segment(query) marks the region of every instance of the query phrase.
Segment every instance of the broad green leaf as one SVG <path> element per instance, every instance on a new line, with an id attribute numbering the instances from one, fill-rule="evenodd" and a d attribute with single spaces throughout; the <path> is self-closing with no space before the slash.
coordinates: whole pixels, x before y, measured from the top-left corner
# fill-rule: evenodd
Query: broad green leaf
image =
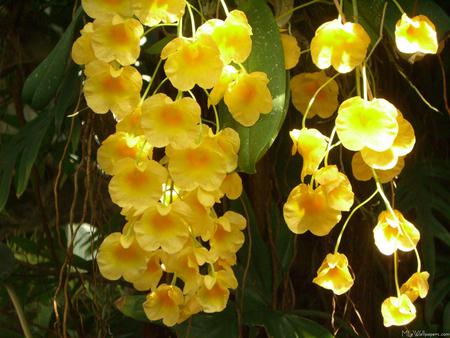
<path id="1" fill-rule="evenodd" d="M 443 331 L 448 332 L 450 332 L 450 302 L 448 302 L 445 307 L 443 314 Z"/>
<path id="2" fill-rule="evenodd" d="M 231 127 L 239 133 L 241 144 L 239 155 L 239 170 L 248 173 L 256 173 L 256 163 L 265 153 L 274 141 L 277 136 L 285 117 L 289 99 L 289 94 L 284 66 L 284 58 L 280 38 L 279 30 L 272 13 L 266 2 L 262 0 L 246 1 L 241 8 L 246 14 L 253 31 L 252 41 L 253 43 L 252 52 L 245 64 L 247 72 L 261 71 L 266 72 L 270 81 L 268 85 L 273 98 L 273 111 L 266 115 L 262 115 L 256 124 L 250 127 L 244 127 L 234 120 L 223 103 L 219 107 L 222 127 Z"/>
<path id="3" fill-rule="evenodd" d="M 441 305 L 446 296 L 450 294 L 450 279 L 449 277 L 441 279 L 430 288 L 430 291 L 425 301 L 425 319 L 428 324 L 430 324 L 432 320 L 434 312 L 439 305 Z"/>
<path id="4" fill-rule="evenodd" d="M 16 161 L 17 153 L 17 148 L 13 146 L 4 146 L 0 154 L 0 210 L 1 212 L 4 208 L 8 199 L 9 194 L 13 176 L 14 166 Z"/>
<path id="5" fill-rule="evenodd" d="M 14 269 L 15 259 L 13 254 L 9 248 L 4 244 L 0 242 L 0 281 L 4 281 L 10 276 Z"/>
<path id="6" fill-rule="evenodd" d="M 327 338 L 332 336 L 327 329 L 312 320 L 304 318 L 292 313 L 285 313 L 271 308 L 258 294 L 255 290 L 250 289 L 246 292 L 243 313 L 243 320 L 245 324 L 251 327 L 254 326 L 264 326 L 269 336 L 277 338 L 282 337 L 313 338 Z"/>
<path id="7" fill-rule="evenodd" d="M 50 122 L 49 113 L 40 115 L 26 127 L 22 130 L 27 130 L 27 132 L 24 136 L 23 144 L 23 148 L 16 174 L 16 196 L 20 197 L 27 187 L 32 168 L 37 157 L 41 146 L 42 141 L 47 131 Z"/>
<path id="8" fill-rule="evenodd" d="M 209 314 L 201 313 L 193 316 L 181 324 L 174 326 L 173 330 L 176 332 L 178 337 L 186 337 L 189 331 L 189 337 L 196 338 L 239 338 L 238 329 L 238 322 L 234 302 L 229 301 L 227 307 L 221 312 Z"/>
<path id="9" fill-rule="evenodd" d="M 135 320 L 148 322 L 149 321 L 145 314 L 143 308 L 143 304 L 146 299 L 146 295 L 125 295 L 116 300 L 115 303 L 116 308 L 126 316 L 135 319 Z"/>
<path id="10" fill-rule="evenodd" d="M 62 83 L 52 111 L 55 121 L 55 129 L 59 132 L 63 122 L 64 118 L 71 107 L 73 107 L 76 103 L 80 93 L 81 82 L 81 78 L 78 73 L 79 73 L 79 68 L 74 62 L 70 61 L 70 64 L 67 70 L 66 75 Z"/>
<path id="11" fill-rule="evenodd" d="M 240 273 L 243 273 L 247 266 L 250 244 L 251 241 L 250 264 L 248 267 L 248 273 L 246 281 L 247 285 L 248 286 L 256 288 L 265 298 L 268 303 L 271 299 L 272 291 L 272 264 L 269 247 L 267 246 L 262 237 L 255 217 L 252 205 L 247 195 L 244 192 L 241 197 L 241 204 L 236 202 L 232 203 L 232 209 L 244 215 L 248 222 L 247 226 L 245 243 L 238 253 Z M 251 240 L 248 237 L 248 231 L 250 231 Z"/>
<path id="12" fill-rule="evenodd" d="M 82 11 L 80 6 L 75 14 L 70 24 L 55 47 L 51 52 L 37 67 L 29 76 L 25 82 L 22 93 L 23 100 L 28 103 L 34 108 L 39 110 L 45 107 L 55 95 L 64 74 L 64 71 L 69 60 L 73 40 L 76 29 L 77 30 Z"/>
<path id="13" fill-rule="evenodd" d="M 154 55 L 159 55 L 164 47 L 172 40 L 176 37 L 175 36 L 169 35 L 167 36 L 166 36 L 160 40 L 152 44 L 147 48 L 144 48 L 143 51 L 144 53 Z"/>

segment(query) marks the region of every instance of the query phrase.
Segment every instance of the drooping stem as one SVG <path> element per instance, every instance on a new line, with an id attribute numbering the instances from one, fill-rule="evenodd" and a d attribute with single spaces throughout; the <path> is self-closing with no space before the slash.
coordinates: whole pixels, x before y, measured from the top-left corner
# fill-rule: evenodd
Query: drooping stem
<path id="1" fill-rule="evenodd" d="M 340 243 L 344 232 L 351 218 L 357 210 L 364 206 L 366 204 L 373 198 L 377 195 L 378 191 L 376 190 L 375 192 L 371 194 L 368 198 L 356 206 L 351 212 L 347 218 L 342 228 L 335 245 L 334 253 L 337 253 L 339 248 Z"/>
<path id="2" fill-rule="evenodd" d="M 333 140 L 336 133 L 336 126 L 335 126 L 332 131 L 330 136 L 329 139 L 328 143 L 324 160 L 324 165 L 327 166 L 328 164 L 328 156 L 330 151 L 332 147 Z"/>
<path id="3" fill-rule="evenodd" d="M 322 1 L 320 0 L 313 0 L 308 2 L 292 8 L 282 13 L 276 17 L 276 21 L 277 20 L 293 13 L 298 10 L 306 7 L 315 3 L 318 3 Z"/>
<path id="4" fill-rule="evenodd" d="M 32 338 L 31 332 L 26 318 L 23 309 L 22 305 L 16 293 L 12 287 L 6 284 L 4 284 L 4 288 L 5 287 L 13 305 L 17 315 L 22 329 L 25 337 L 28 338 Z"/>
<path id="5" fill-rule="evenodd" d="M 141 105 L 143 101 L 144 101 L 147 96 L 151 86 L 153 83 L 155 77 L 161 65 L 162 61 L 162 59 L 159 59 L 157 66 L 156 66 L 154 71 L 152 75 L 144 93 L 141 99 Z"/>
<path id="6" fill-rule="evenodd" d="M 398 279 L 398 256 L 397 251 L 398 250 L 394 251 L 394 256 L 393 254 L 394 260 L 394 278 L 397 295 L 397 297 L 400 297 L 401 293 L 400 294 L 400 289 Z"/>
<path id="7" fill-rule="evenodd" d="M 227 17 L 229 15 L 229 11 L 227 6 L 225 2 L 225 0 L 220 0 L 221 5 Z"/>
<path id="8" fill-rule="evenodd" d="M 401 13 L 404 14 L 405 14 L 405 12 L 401 6 L 398 2 L 397 0 L 392 0 L 392 1 L 396 6 Z"/>
<path id="9" fill-rule="evenodd" d="M 191 6 L 188 3 L 187 7 L 189 14 L 191 23 L 192 37 L 196 36 L 195 35 L 196 29 L 195 23 L 195 20 Z"/>

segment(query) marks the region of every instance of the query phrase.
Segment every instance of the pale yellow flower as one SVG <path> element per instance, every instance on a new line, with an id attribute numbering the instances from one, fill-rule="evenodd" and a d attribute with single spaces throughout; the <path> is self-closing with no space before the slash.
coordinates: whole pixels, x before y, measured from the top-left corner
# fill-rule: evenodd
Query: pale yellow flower
<path id="1" fill-rule="evenodd" d="M 230 267 L 222 270 L 216 271 L 211 275 L 204 276 L 202 284 L 197 294 L 197 299 L 199 303 L 203 308 L 203 311 L 207 313 L 219 312 L 225 309 L 229 296 L 229 288 L 234 289 L 237 287 L 237 281 Z"/>
<path id="2" fill-rule="evenodd" d="M 404 218 L 400 211 L 394 210 L 395 216 L 387 210 L 380 213 L 378 217 L 378 222 L 373 230 L 375 243 L 381 253 L 385 255 L 391 255 L 398 249 L 405 252 L 412 251 L 416 246 L 420 238 L 420 233 L 415 226 Z"/>
<path id="3" fill-rule="evenodd" d="M 290 86 L 292 97 L 292 102 L 295 108 L 303 114 L 305 114 L 310 101 L 317 90 L 326 82 L 330 79 L 322 70 L 321 72 L 309 73 L 303 73 L 295 75 L 290 81 Z M 337 82 L 335 80 L 331 80 L 317 95 L 308 113 L 307 118 L 311 118 L 317 115 L 322 118 L 330 118 L 336 110 L 338 106 L 338 98 L 339 90 Z"/>
<path id="4" fill-rule="evenodd" d="M 245 13 L 239 10 L 232 10 L 225 20 L 213 19 L 207 21 L 197 29 L 197 34 L 205 34 L 211 36 L 218 47 L 224 64 L 229 64 L 230 62 L 241 63 L 247 59 L 252 49 L 252 42 L 251 37 L 252 33 L 252 29 L 247 20 Z"/>
<path id="5" fill-rule="evenodd" d="M 397 120 L 398 110 L 390 103 L 384 99 L 375 99 L 367 101 L 358 96 L 346 100 L 340 105 L 336 119 L 336 128 L 337 134 L 344 147 L 353 151 L 357 151 L 366 147 L 375 151 L 385 151 L 391 147 L 398 133 L 399 127 Z"/>
<path id="6" fill-rule="evenodd" d="M 400 289 L 400 293 L 407 295 L 409 299 L 413 302 L 419 297 L 423 299 L 427 296 L 429 289 L 428 279 L 429 277 L 429 273 L 425 271 L 421 272 L 416 272 L 402 285 Z"/>
<path id="7" fill-rule="evenodd" d="M 223 97 L 229 86 L 233 81 L 235 81 L 239 73 L 237 69 L 230 65 L 226 65 L 223 69 L 219 81 L 215 85 L 211 91 L 208 98 L 208 104 L 217 105 Z"/>
<path id="8" fill-rule="evenodd" d="M 235 169 L 237 165 L 237 152 L 235 152 L 236 140 L 237 137 L 237 147 L 239 147 L 239 138 L 237 133 L 233 130 L 226 128 L 216 135 L 212 134 L 211 130 L 205 127 L 202 139 L 200 143 L 192 148 L 180 149 L 176 149 L 170 145 L 166 149 L 166 154 L 169 159 L 168 170 L 176 185 L 182 190 L 191 191 L 199 187 L 207 191 L 215 191 L 219 189 L 227 174 Z"/>
<path id="9" fill-rule="evenodd" d="M 120 119 L 116 125 L 116 131 L 119 132 L 126 132 L 126 133 L 138 136 L 143 135 L 144 133 L 141 126 L 141 114 L 142 114 L 140 105 L 134 111 L 129 114 L 125 115 L 122 119 Z"/>
<path id="10" fill-rule="evenodd" d="M 341 212 L 331 207 L 328 202 L 325 190 L 320 186 L 315 190 L 307 184 L 300 184 L 293 189 L 289 195 L 283 209 L 284 218 L 290 230 L 298 235 L 309 231 L 315 235 L 320 236 L 326 236 L 332 229 L 341 219 Z"/>
<path id="11" fill-rule="evenodd" d="M 353 155 L 351 163 L 353 176 L 360 181 L 369 181 L 373 176 L 372 170 L 364 161 L 362 157 L 361 152 L 358 152 Z M 381 183 L 386 183 L 390 181 L 400 174 L 403 169 L 404 165 L 404 157 L 399 157 L 397 162 L 395 166 L 391 169 L 385 170 L 379 170 L 375 169 L 378 178 Z"/>
<path id="12" fill-rule="evenodd" d="M 285 69 L 288 70 L 294 68 L 297 64 L 299 60 L 301 51 L 296 38 L 292 35 L 284 33 L 280 34 L 282 46 L 284 54 L 284 61 Z"/>
<path id="13" fill-rule="evenodd" d="M 140 92 L 142 85 L 142 78 L 140 74 L 134 67 L 128 66 L 118 69 L 116 69 L 111 65 L 103 61 L 95 60 L 86 65 L 85 72 L 87 77 L 83 89 L 87 104 L 95 113 L 102 114 L 107 113 L 109 109 L 114 114 L 120 119 L 125 116 L 134 111 L 140 100 Z"/>
<path id="14" fill-rule="evenodd" d="M 148 160 L 137 162 L 129 158 L 116 162 L 116 168 L 113 176 L 109 184 L 109 191 L 112 201 L 121 207 L 127 209 L 133 208 L 137 213 L 141 212 L 151 205 L 153 205 L 161 198 L 162 192 L 162 185 L 166 182 L 167 176 L 167 169 L 157 162 L 152 160 Z"/>
<path id="15" fill-rule="evenodd" d="M 147 266 L 148 258 L 146 254 L 140 247 L 136 241 L 133 241 L 128 248 L 122 246 L 120 241 L 121 233 L 115 232 L 107 236 L 100 245 L 96 260 L 101 274 L 106 278 L 110 280 L 116 280 L 123 276 L 125 280 L 130 281 L 134 280 L 144 272 Z"/>
<path id="16" fill-rule="evenodd" d="M 150 252 L 161 248 L 165 253 L 172 254 L 179 252 L 183 247 L 189 237 L 189 233 L 188 224 L 185 217 L 189 212 L 187 203 L 178 200 L 167 206 L 156 204 L 151 206 L 145 210 L 141 218 L 135 224 L 134 229 L 136 240 L 143 249 Z"/>
<path id="17" fill-rule="evenodd" d="M 167 272 L 175 273 L 177 277 L 184 281 L 183 294 L 193 294 L 197 291 L 200 286 L 201 280 L 201 276 L 199 272 L 199 266 L 193 247 L 194 243 L 190 243 L 187 245 L 179 252 L 174 255 L 168 255 L 165 264 Z"/>
<path id="18" fill-rule="evenodd" d="M 420 15 L 410 18 L 404 13 L 401 18 L 396 24 L 395 31 L 395 39 L 397 47 L 401 52 L 410 54 L 415 53 L 432 54 L 436 54 L 438 49 L 438 44 L 436 30 L 434 24 L 425 15 Z"/>
<path id="19" fill-rule="evenodd" d="M 147 268 L 133 280 L 131 280 L 135 289 L 139 291 L 155 290 L 159 283 L 163 273 L 161 266 L 161 252 L 157 251 L 150 254 L 147 254 L 149 258 L 147 264 Z"/>
<path id="20" fill-rule="evenodd" d="M 91 43 L 91 38 L 93 34 L 94 30 L 94 26 L 92 22 L 90 22 L 85 25 L 81 31 L 81 36 L 73 43 L 71 54 L 72 58 L 76 64 L 81 65 L 87 64 L 95 59 L 95 55 Z"/>
<path id="21" fill-rule="evenodd" d="M 293 142 L 292 151 L 292 156 L 297 152 L 303 157 L 303 164 L 301 174 L 302 181 L 306 175 L 312 175 L 317 170 L 325 155 L 328 143 L 328 138 L 322 134 L 316 129 L 311 129 L 304 128 L 300 130 L 294 129 L 289 133 Z"/>
<path id="22" fill-rule="evenodd" d="M 147 26 L 152 26 L 156 25 L 160 23 L 173 23 L 177 22 L 181 19 L 184 14 L 186 5 L 186 0 L 134 0 L 132 1 L 134 8 L 134 13 L 142 23 Z"/>
<path id="23" fill-rule="evenodd" d="M 231 264 L 234 264 L 236 259 L 235 255 L 244 243 L 245 237 L 242 231 L 246 226 L 246 219 L 241 215 L 232 211 L 227 211 L 223 216 L 218 218 L 215 223 L 215 229 L 209 241 L 212 252 L 216 253 L 218 256 Z"/>
<path id="24" fill-rule="evenodd" d="M 381 311 L 383 318 L 383 322 L 385 327 L 396 326 L 402 326 L 406 325 L 415 319 L 416 315 L 416 308 L 408 297 L 409 296 L 403 294 L 398 297 L 390 297 L 385 300 L 382 304 Z"/>
<path id="25" fill-rule="evenodd" d="M 147 139 L 152 146 L 159 147 L 163 147 L 170 145 L 175 148 L 186 148 L 193 145 L 195 141 L 200 135 L 201 130 L 199 126 L 201 122 L 201 108 L 195 100 L 189 97 L 184 97 L 174 101 L 165 94 L 159 93 L 146 99 L 142 106 L 141 125 Z"/>
<path id="26" fill-rule="evenodd" d="M 182 291 L 178 287 L 173 285 L 161 284 L 156 290 L 147 295 L 146 300 L 143 304 L 144 311 L 149 320 L 157 320 L 162 319 L 165 326 L 173 326 L 179 321 L 180 315 L 180 308 L 184 303 L 184 297 Z"/>
<path id="27" fill-rule="evenodd" d="M 235 81 L 230 84 L 224 95 L 224 101 L 234 119 L 244 126 L 251 126 L 256 123 L 260 116 L 260 114 L 269 114 L 272 110 L 272 95 L 267 85 L 269 81 L 266 73 L 260 72 L 254 72 L 250 73 L 242 73 L 237 77 Z"/>
<path id="28" fill-rule="evenodd" d="M 117 15 L 112 17 L 95 19 L 94 24 L 94 30 L 91 36 L 91 43 L 93 51 L 97 59 L 106 62 L 116 61 L 120 64 L 125 66 L 135 63 L 140 53 L 140 40 L 143 34 L 143 27 L 139 21 L 131 18 L 125 19 Z"/>
<path id="29" fill-rule="evenodd" d="M 326 192 L 328 203 L 334 209 L 342 211 L 349 211 L 354 202 L 354 194 L 350 182 L 345 174 L 341 173 L 335 165 L 329 165 L 320 169 L 314 174 L 314 178 Z"/>
<path id="30" fill-rule="evenodd" d="M 366 164 L 375 169 L 386 170 L 394 168 L 397 164 L 399 157 L 407 155 L 413 149 L 415 142 L 415 137 L 414 130 L 410 123 L 404 118 L 400 112 L 398 112 L 397 121 L 399 127 L 397 135 L 391 147 L 383 152 L 378 152 L 368 148 L 363 148 L 361 151 L 361 156 Z"/>
<path id="31" fill-rule="evenodd" d="M 311 54 L 314 64 L 321 69 L 325 69 L 332 66 L 340 73 L 348 73 L 364 61 L 368 47 L 371 41 L 369 36 L 361 25 L 356 23 L 346 22 L 344 25 L 339 18 L 325 23 L 316 30 L 315 35 L 311 42 Z"/>
<path id="32" fill-rule="evenodd" d="M 317 272 L 317 276 L 313 279 L 313 283 L 314 283 L 326 289 L 332 290 L 335 295 L 340 295 L 346 292 L 353 286 L 354 280 L 350 273 L 348 263 L 347 257 L 343 254 L 337 253 L 332 254 L 328 254 L 319 268 Z"/>
<path id="33" fill-rule="evenodd" d="M 161 53 L 161 59 L 167 59 L 164 65 L 165 72 L 174 87 L 182 91 L 186 91 L 192 89 L 196 84 L 205 89 L 212 88 L 218 81 L 222 72 L 223 64 L 220 57 L 220 53 L 217 46 L 210 36 L 202 34 L 195 39 L 190 39 L 179 37 L 172 40 L 164 47 Z"/>
<path id="34" fill-rule="evenodd" d="M 81 3 L 83 8 L 87 15 L 88 15 L 92 18 L 106 17 L 110 17 L 117 14 L 123 17 L 131 17 L 133 13 L 133 2 L 129 0 L 82 0 Z"/>
<path id="35" fill-rule="evenodd" d="M 130 158 L 134 160 L 152 158 L 152 149 L 143 136 L 134 136 L 124 132 L 116 132 L 115 134 L 111 134 L 108 138 L 103 141 L 97 152 L 97 161 L 100 167 L 109 175 L 113 175 L 116 168 L 116 163 L 125 158 Z"/>

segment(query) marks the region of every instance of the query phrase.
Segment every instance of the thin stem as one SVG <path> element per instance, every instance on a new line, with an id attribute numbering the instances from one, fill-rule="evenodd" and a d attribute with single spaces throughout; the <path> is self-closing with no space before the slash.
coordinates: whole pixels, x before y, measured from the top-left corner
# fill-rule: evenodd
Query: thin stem
<path id="1" fill-rule="evenodd" d="M 343 226 L 336 242 L 334 253 L 337 253 L 339 248 L 339 247 L 342 237 L 347 225 L 352 217 L 356 211 L 366 204 L 373 198 L 377 195 L 378 191 L 379 190 L 375 190 L 368 198 L 356 206 L 351 212 L 347 218 Z"/>
<path id="2" fill-rule="evenodd" d="M 398 279 L 398 256 L 397 251 L 398 250 L 394 251 L 394 256 L 393 254 L 394 260 L 394 276 L 395 284 L 397 295 L 397 297 L 400 297 L 401 293 L 400 294 L 400 289 Z"/>
<path id="3" fill-rule="evenodd" d="M 283 13 L 282 13 L 276 17 L 276 21 L 277 20 L 283 17 L 291 14 L 298 10 L 313 4 L 315 3 L 322 2 L 319 0 L 313 0 L 303 4 L 302 4 L 298 6 L 292 8 Z"/>
<path id="4" fill-rule="evenodd" d="M 358 23 L 358 7 L 357 0 L 352 0 L 353 14 L 353 18 L 355 23 Z"/>
<path id="5" fill-rule="evenodd" d="M 377 46 L 381 41 L 383 37 L 383 31 L 385 16 L 386 11 L 388 2 L 385 2 L 383 8 L 381 20 L 380 22 L 379 35 L 378 39 L 376 41 L 370 51 L 367 55 L 365 59 L 366 62 L 371 56 Z"/>
<path id="6" fill-rule="evenodd" d="M 158 85 L 154 91 L 153 90 L 153 95 L 157 93 L 161 87 L 168 79 L 166 76 Z"/>
<path id="7" fill-rule="evenodd" d="M 396 0 L 392 0 L 392 1 L 396 6 L 401 13 L 404 14 L 405 14 L 405 12 L 401 6 Z"/>
<path id="8" fill-rule="evenodd" d="M 361 83 L 360 79 L 361 75 L 360 66 L 356 67 L 355 71 L 356 89 L 357 95 L 361 97 Z"/>
<path id="9" fill-rule="evenodd" d="M 332 143 L 335 135 L 336 133 L 336 126 L 335 126 L 332 131 L 330 136 L 329 139 L 328 143 L 324 160 L 324 165 L 327 166 L 328 164 L 328 156 L 330 151 L 332 147 Z"/>
<path id="10" fill-rule="evenodd" d="M 195 24 L 195 21 L 191 6 L 188 3 L 188 6 L 187 6 L 190 18 L 191 24 L 192 35 L 194 38 L 196 30 Z"/>
<path id="11" fill-rule="evenodd" d="M 310 51 L 309 47 L 308 49 L 302 50 L 300 53 L 300 55 L 305 54 L 310 52 Z"/>
<path id="12" fill-rule="evenodd" d="M 161 65 L 162 61 L 162 59 L 161 58 L 158 62 L 157 66 L 156 66 L 154 71 L 152 75 L 144 93 L 141 99 L 141 105 L 147 96 L 151 86 L 158 71 Z"/>
<path id="13" fill-rule="evenodd" d="M 220 124 L 219 117 L 217 109 L 215 105 L 211 105 L 213 109 L 215 116 L 216 125 L 216 129 L 215 131 L 216 133 L 219 132 L 220 128 Z M 207 90 L 205 89 L 204 91 L 208 98 L 209 98 L 209 94 Z"/>
<path id="14" fill-rule="evenodd" d="M 177 35 L 178 37 L 182 37 L 183 35 L 182 31 L 183 29 L 183 18 L 181 17 L 177 26 Z"/>
<path id="15" fill-rule="evenodd" d="M 206 21 L 206 18 L 205 18 L 201 8 L 201 4 L 199 0 L 199 6 L 200 10 L 198 9 L 194 6 L 188 2 L 187 3 L 188 6 L 200 16 L 202 21 Z"/>
<path id="16" fill-rule="evenodd" d="M 362 66 L 361 65 L 361 70 L 363 82 L 363 96 L 364 100 L 367 100 L 368 98 L 368 83 L 367 81 L 366 66 L 364 62 Z"/>
<path id="17" fill-rule="evenodd" d="M 340 73 L 336 73 L 333 77 L 330 78 L 318 88 L 312 97 L 309 102 L 306 110 L 303 117 L 302 124 L 302 128 L 305 128 L 306 126 L 306 119 L 309 112 L 316 98 L 320 91 L 324 88 L 336 78 Z"/>
<path id="18" fill-rule="evenodd" d="M 172 24 L 168 23 L 170 24 L 164 23 L 166 24 L 158 24 L 151 27 L 146 30 L 145 31 L 143 35 L 145 36 L 155 29 L 158 28 L 168 26 L 175 26 L 179 25 L 175 23 L 173 24 Z"/>
<path id="19" fill-rule="evenodd" d="M 346 21 L 346 19 L 343 10 L 343 4 L 342 0 L 340 2 L 337 0 L 333 0 L 336 8 L 339 14 L 339 16 L 341 19 L 342 23 L 345 23 Z"/>
<path id="20" fill-rule="evenodd" d="M 229 11 L 227 6 L 224 0 L 220 0 L 221 5 L 227 17 L 229 15 Z"/>
<path id="21" fill-rule="evenodd" d="M 4 284 L 4 288 L 5 287 L 13 305 L 17 315 L 22 329 L 25 337 L 28 338 L 32 338 L 31 332 L 20 301 L 16 293 L 12 287 L 6 284 Z"/>

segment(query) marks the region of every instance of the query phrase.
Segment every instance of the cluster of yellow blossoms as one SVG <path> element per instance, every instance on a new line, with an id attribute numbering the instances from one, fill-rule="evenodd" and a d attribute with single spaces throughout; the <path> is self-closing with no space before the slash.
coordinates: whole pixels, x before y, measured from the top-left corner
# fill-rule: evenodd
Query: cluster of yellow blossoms
<path id="1" fill-rule="evenodd" d="M 122 277 L 140 291 L 149 291 L 143 310 L 151 321 L 161 319 L 165 325 L 171 326 L 181 322 L 197 312 L 216 312 L 225 309 L 231 289 L 235 289 L 238 284 L 232 269 L 236 261 L 236 253 L 243 244 L 246 221 L 242 215 L 229 210 L 219 217 L 213 207 L 225 196 L 230 199 L 237 199 L 242 193 L 242 180 L 236 172 L 240 142 L 239 135 L 232 129 L 213 130 L 202 123 L 201 108 L 190 89 L 197 85 L 203 89 L 212 89 L 209 95 L 209 105 L 216 105 L 222 98 L 237 121 L 246 126 L 254 124 L 262 113 L 270 113 L 273 99 L 267 86 L 267 75 L 261 72 L 247 73 L 241 63 L 247 59 L 252 49 L 251 28 L 244 13 L 237 10 L 229 12 L 225 20 L 213 19 L 204 22 L 197 30 L 191 15 L 193 37 L 183 37 L 182 19 L 187 5 L 185 0 L 154 1 L 150 0 L 82 0 L 83 9 L 93 20 L 84 26 L 72 49 L 73 60 L 84 67 L 84 94 L 88 107 L 97 114 L 112 112 L 117 121 L 116 132 L 103 141 L 97 153 L 98 164 L 105 173 L 112 176 L 109 185 L 111 200 L 120 207 L 127 221 L 122 231 L 113 233 L 106 237 L 99 248 L 97 259 L 100 272 L 107 279 L 116 280 Z M 138 59 L 145 26 L 153 28 L 165 25 L 178 25 L 178 36 L 169 42 L 161 52 L 165 74 L 179 94 L 173 99 L 164 93 L 158 93 L 159 86 L 151 96 L 146 97 L 154 79 L 152 77 L 145 92 L 141 97 L 143 78 L 134 65 Z"/>
<path id="2" fill-rule="evenodd" d="M 353 175 L 357 180 L 366 181 L 374 178 L 377 188 L 374 194 L 354 208 L 347 218 L 338 237 L 334 252 L 327 255 L 318 270 L 313 282 L 340 295 L 348 291 L 354 283 L 354 276 L 350 271 L 347 257 L 338 251 L 343 232 L 353 214 L 362 206 L 378 194 L 383 198 L 387 210 L 380 212 L 378 223 L 373 229 L 375 245 L 383 255 L 394 255 L 397 297 L 389 297 L 383 302 L 381 310 L 385 326 L 409 324 L 415 317 L 416 312 L 413 302 L 419 297 L 424 298 L 428 291 L 428 272 L 421 272 L 420 259 L 416 246 L 421 235 L 414 225 L 406 220 L 399 210 L 394 210 L 385 195 L 381 184 L 390 181 L 400 173 L 404 165 L 404 157 L 411 152 L 415 143 L 415 137 L 413 127 L 393 104 L 382 98 L 368 98 L 367 81 L 365 77 L 366 52 L 371 40 L 362 26 L 356 23 L 345 22 L 340 18 L 321 24 L 310 44 L 312 62 L 322 71 L 298 74 L 292 77 L 290 83 L 293 106 L 303 114 L 302 130 L 294 129 L 290 133 L 293 142 L 292 155 L 300 154 L 303 160 L 299 183 L 290 193 L 283 209 L 284 218 L 290 230 L 296 234 L 302 234 L 308 231 L 317 236 L 327 236 L 341 219 L 341 212 L 351 210 L 355 198 L 349 179 L 334 165 L 328 164 L 328 155 L 331 149 L 339 145 L 355 153 L 352 160 Z M 437 47 L 436 33 L 433 25 L 427 17 L 419 16 L 411 19 L 404 14 L 396 27 L 396 41 L 398 49 L 404 53 L 436 53 Z M 335 78 L 340 74 L 349 72 L 357 67 L 362 72 L 364 88 L 363 97 L 355 96 L 338 103 L 339 88 Z M 418 263 L 417 271 L 399 288 L 397 273 L 397 251 L 415 251 Z M 316 116 L 325 119 L 330 117 L 338 110 L 333 131 L 328 138 L 318 130 L 306 127 L 305 120 Z M 298 54 L 282 39 L 287 64 Z M 339 73 L 330 78 L 323 72 L 331 66 Z M 332 143 L 336 134 L 339 142 Z"/>

